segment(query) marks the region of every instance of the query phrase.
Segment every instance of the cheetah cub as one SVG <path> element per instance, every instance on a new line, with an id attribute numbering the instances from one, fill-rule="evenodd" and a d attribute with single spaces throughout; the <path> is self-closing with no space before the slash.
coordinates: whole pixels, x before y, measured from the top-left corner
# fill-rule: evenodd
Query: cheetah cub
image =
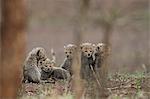
<path id="1" fill-rule="evenodd" d="M 52 61 L 51 60 L 47 58 L 48 59 L 42 60 L 39 61 L 38 66 L 41 70 L 41 78 L 39 79 L 44 80 L 48 80 L 50 77 L 50 75 L 52 71 Z"/>
<path id="2" fill-rule="evenodd" d="M 103 62 L 107 57 L 108 55 L 109 57 L 110 52 L 110 48 L 104 43 L 98 43 L 96 46 L 95 60 L 95 66 L 98 68 L 100 68 Z"/>
<path id="3" fill-rule="evenodd" d="M 41 71 L 41 80 L 47 80 L 51 78 L 51 79 L 55 81 L 60 80 L 65 80 L 69 81 L 70 77 L 70 75 L 69 71 L 66 70 L 60 67 L 56 67 L 52 66 L 52 63 L 48 64 L 46 64 L 42 66 Z"/>
<path id="4" fill-rule="evenodd" d="M 55 81 L 57 80 L 61 80 L 61 79 L 65 80 L 69 80 L 70 79 L 70 75 L 69 71 L 66 70 L 60 67 L 57 67 L 53 66 L 53 61 L 47 58 L 46 60 L 43 60 L 39 62 L 39 66 L 41 69 L 41 80 L 47 80 L 47 82 L 50 78 Z"/>
<path id="5" fill-rule="evenodd" d="M 23 77 L 24 77 L 22 81 L 23 83 L 27 82 L 38 83 L 40 82 L 41 73 L 39 72 L 41 71 L 39 67 L 38 66 L 38 62 L 41 60 L 43 60 L 47 58 L 46 56 L 46 52 L 45 49 L 44 49 L 40 47 L 36 47 L 38 48 L 34 48 L 28 55 L 24 63 L 23 68 Z"/>
<path id="6" fill-rule="evenodd" d="M 87 80 L 91 80 L 93 77 L 93 72 L 91 66 L 92 66 L 94 70 L 94 65 L 95 65 L 93 56 L 95 49 L 95 45 L 91 43 L 84 43 L 80 45 L 81 51 L 81 67 L 80 72 L 81 78 Z"/>
<path id="7" fill-rule="evenodd" d="M 73 59 L 73 55 L 77 47 L 75 46 L 77 45 L 69 44 L 66 46 L 64 46 L 64 50 L 66 57 L 64 60 L 64 61 L 61 65 L 60 67 L 68 71 L 70 71 L 68 72 L 72 75 L 73 74 L 72 67 Z"/>
<path id="8" fill-rule="evenodd" d="M 62 68 L 58 67 L 52 67 L 52 71 L 50 77 L 51 78 L 55 81 L 59 80 L 63 80 L 70 81 L 71 77 L 70 73 L 68 73 L 70 72 Z"/>

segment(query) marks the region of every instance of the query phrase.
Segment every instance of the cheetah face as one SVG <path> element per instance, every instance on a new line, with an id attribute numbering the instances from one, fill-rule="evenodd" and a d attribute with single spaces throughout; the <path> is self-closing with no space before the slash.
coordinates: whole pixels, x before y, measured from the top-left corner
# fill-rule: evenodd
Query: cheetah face
<path id="1" fill-rule="evenodd" d="M 106 48 L 106 44 L 102 43 L 98 43 L 96 47 L 96 51 L 102 53 L 104 52 Z"/>
<path id="2" fill-rule="evenodd" d="M 95 45 L 90 43 L 84 43 L 80 46 L 81 48 L 81 52 L 82 52 L 84 56 L 89 57 L 91 57 L 93 54 L 95 49 Z"/>
<path id="3" fill-rule="evenodd" d="M 52 70 L 52 66 L 51 62 L 48 58 L 44 60 L 40 60 L 38 64 L 38 65 L 42 70 L 46 72 L 50 72 Z"/>
<path id="4" fill-rule="evenodd" d="M 106 44 L 102 43 L 98 43 L 96 47 L 96 52 L 102 55 L 108 55 L 110 53 L 110 49 Z"/>
<path id="5" fill-rule="evenodd" d="M 52 67 L 51 66 L 43 65 L 45 66 L 41 67 L 41 71 L 42 70 L 46 72 L 51 72 L 52 71 Z"/>
<path id="6" fill-rule="evenodd" d="M 68 44 L 70 45 L 64 46 L 64 50 L 65 54 L 68 59 L 72 59 L 73 57 L 73 55 L 76 49 L 76 46 L 72 44 Z"/>

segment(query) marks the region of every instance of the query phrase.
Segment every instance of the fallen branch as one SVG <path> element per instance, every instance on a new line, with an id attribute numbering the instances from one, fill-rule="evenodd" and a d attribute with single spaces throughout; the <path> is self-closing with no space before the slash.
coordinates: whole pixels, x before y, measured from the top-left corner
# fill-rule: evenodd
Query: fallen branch
<path id="1" fill-rule="evenodd" d="M 99 87 L 100 88 L 102 88 L 102 86 L 94 70 L 91 64 L 90 66 L 93 72 L 93 74 Z"/>

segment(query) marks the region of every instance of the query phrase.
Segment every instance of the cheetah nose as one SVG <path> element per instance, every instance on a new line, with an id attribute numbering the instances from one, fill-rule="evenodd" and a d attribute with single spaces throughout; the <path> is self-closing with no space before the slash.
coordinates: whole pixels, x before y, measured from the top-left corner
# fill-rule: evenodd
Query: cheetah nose
<path id="1" fill-rule="evenodd" d="M 70 55 L 67 55 L 67 59 L 69 56 Z"/>
<path id="2" fill-rule="evenodd" d="M 87 55 L 90 56 L 90 54 Z"/>

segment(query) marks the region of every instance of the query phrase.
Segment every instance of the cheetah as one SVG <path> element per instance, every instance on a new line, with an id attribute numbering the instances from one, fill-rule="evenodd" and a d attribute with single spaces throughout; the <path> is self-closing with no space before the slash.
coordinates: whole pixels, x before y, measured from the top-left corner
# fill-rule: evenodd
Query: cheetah
<path id="1" fill-rule="evenodd" d="M 41 70 L 41 78 L 39 79 L 44 80 L 48 80 L 50 77 L 51 71 L 52 73 L 52 61 L 48 58 L 44 60 L 40 60 L 38 64 L 38 66 Z"/>
<path id="2" fill-rule="evenodd" d="M 69 71 L 70 75 L 74 74 L 73 73 L 72 68 L 73 59 L 73 55 L 77 47 L 75 46 L 77 45 L 71 44 L 66 45 L 68 46 L 64 46 L 64 51 L 66 56 L 63 63 L 62 63 L 60 67 L 68 71 Z"/>
<path id="3" fill-rule="evenodd" d="M 70 76 L 69 71 L 66 70 L 60 67 L 53 66 L 53 61 L 51 61 L 51 60 L 47 58 L 46 60 L 39 61 L 39 66 L 41 69 L 41 80 L 47 80 L 51 79 L 55 81 L 58 80 L 62 80 L 60 79 L 66 80 L 70 78 Z"/>
<path id="4" fill-rule="evenodd" d="M 81 79 L 89 80 L 93 79 L 93 72 L 91 66 L 94 68 L 95 65 L 93 56 L 95 49 L 95 45 L 91 43 L 84 43 L 80 45 L 81 51 L 81 67 L 80 71 Z"/>
<path id="5" fill-rule="evenodd" d="M 109 56 L 110 52 L 110 48 L 104 43 L 98 43 L 96 46 L 95 60 L 95 64 L 97 68 L 100 68 L 105 59 Z"/>
<path id="6" fill-rule="evenodd" d="M 39 60 L 43 60 L 47 58 L 45 49 L 40 47 L 39 47 L 32 49 L 32 50 L 28 55 L 24 63 L 23 68 L 23 79 L 22 81 L 23 83 L 28 82 L 36 83 L 40 83 L 40 81 L 41 73 L 40 73 L 41 71 L 39 67 L 38 66 L 38 62 Z"/>
<path id="7" fill-rule="evenodd" d="M 62 68 L 58 67 L 53 67 L 52 70 L 51 76 L 50 77 L 54 80 L 61 80 L 62 79 L 63 80 L 70 81 L 70 79 L 71 75 L 70 75 L 69 71 L 66 70 Z"/>

